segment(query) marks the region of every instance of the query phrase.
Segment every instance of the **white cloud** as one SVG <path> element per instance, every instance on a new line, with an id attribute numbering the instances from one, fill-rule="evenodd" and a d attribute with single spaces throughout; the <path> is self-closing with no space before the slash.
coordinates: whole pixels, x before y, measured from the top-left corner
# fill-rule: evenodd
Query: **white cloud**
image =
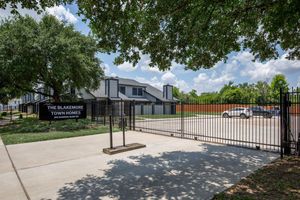
<path id="1" fill-rule="evenodd" d="M 117 77 L 117 74 L 113 73 L 111 73 L 110 76 L 113 77 Z"/>
<path id="2" fill-rule="evenodd" d="M 220 90 L 223 85 L 235 79 L 235 77 L 230 73 L 223 73 L 219 75 L 215 72 L 216 73 L 212 73 L 210 76 L 205 73 L 199 73 L 198 76 L 193 79 L 194 83 L 194 87 L 197 91 L 199 94 L 203 92 L 209 92 L 216 91 Z"/>
<path id="3" fill-rule="evenodd" d="M 237 78 L 233 75 L 236 74 L 239 69 L 239 67 L 238 63 L 235 58 L 231 58 L 229 62 L 225 63 L 221 62 L 218 62 L 214 67 L 209 70 L 204 71 L 207 73 L 201 72 L 193 79 L 193 88 L 196 89 L 199 94 L 203 92 L 209 92 L 218 91 L 226 84 L 230 81 L 233 81 Z"/>
<path id="4" fill-rule="evenodd" d="M 297 87 L 300 87 L 300 75 L 297 82 Z"/>
<path id="5" fill-rule="evenodd" d="M 102 68 L 104 72 L 105 75 L 108 76 L 110 75 L 110 66 L 108 64 L 104 63 L 103 65 L 102 63 Z"/>
<path id="6" fill-rule="evenodd" d="M 144 65 L 141 65 L 141 70 L 147 72 L 164 73 L 163 72 L 159 70 L 159 68 L 155 66 L 156 67 L 150 67 L 150 66 L 146 64 L 142 64 Z M 150 64 L 150 61 L 149 62 Z"/>
<path id="7" fill-rule="evenodd" d="M 275 75 L 280 73 L 285 74 L 291 74 L 299 71 L 300 69 L 300 61 L 298 60 L 289 60 L 285 58 L 287 54 L 283 54 L 282 56 L 275 60 L 271 60 L 264 63 L 256 61 L 252 62 L 254 58 L 252 54 L 248 52 L 241 52 L 236 55 L 235 58 L 241 67 L 244 66 L 243 70 L 240 72 L 241 76 L 249 77 L 250 79 L 255 81 L 262 80 L 266 80 L 270 79 Z"/>
<path id="8" fill-rule="evenodd" d="M 296 60 L 289 60 L 285 58 L 286 54 L 283 55 L 276 60 L 272 60 L 263 63 L 258 61 L 253 62 L 254 56 L 249 52 L 240 52 L 235 55 L 231 56 L 226 63 L 219 62 L 212 68 L 203 72 L 199 73 L 198 76 L 193 79 L 194 82 L 193 87 L 199 92 L 197 93 L 216 91 L 220 90 L 224 85 L 230 81 L 235 81 L 239 82 L 244 81 L 253 82 L 261 80 L 263 81 L 267 81 L 271 80 L 274 75 L 281 73 L 286 75 L 286 76 L 290 74 L 299 73 L 300 69 L 300 61 Z"/>
<path id="9" fill-rule="evenodd" d="M 186 81 L 180 79 L 173 73 L 169 71 L 167 72 L 166 72 L 162 75 L 161 80 L 163 83 L 164 84 L 168 84 L 173 85 L 177 87 L 181 90 L 186 92 L 190 90 L 190 88 L 186 82 Z"/>
<path id="10" fill-rule="evenodd" d="M 166 84 L 170 84 L 175 85 L 176 83 L 176 77 L 172 72 L 168 71 L 169 72 L 164 73 L 161 78 L 162 81 Z"/>
<path id="11" fill-rule="evenodd" d="M 78 20 L 70 11 L 70 10 L 65 8 L 64 6 L 60 5 L 59 6 L 49 7 L 51 8 L 46 8 L 46 12 L 49 14 L 54 16 L 61 21 L 65 21 L 69 23 L 73 23 L 73 24 L 77 22 Z"/>
<path id="12" fill-rule="evenodd" d="M 141 70 L 147 72 L 162 73 L 163 73 L 162 70 L 161 72 L 157 66 L 151 67 L 149 65 L 151 61 L 150 57 L 148 56 L 150 55 L 140 55 L 141 57 L 140 62 L 139 60 L 138 66 L 140 66 Z"/>
<path id="13" fill-rule="evenodd" d="M 119 70 L 126 71 L 127 72 L 131 72 L 136 70 L 137 68 L 137 66 L 134 67 L 131 63 L 127 62 L 125 62 L 122 64 L 117 66 Z"/>
<path id="14" fill-rule="evenodd" d="M 180 71 L 184 72 L 188 71 L 184 69 L 184 65 L 179 64 L 173 61 L 171 64 L 170 70 L 173 72 L 176 71 Z"/>
<path id="15" fill-rule="evenodd" d="M 165 72 L 159 79 L 156 75 L 149 80 L 143 77 L 136 77 L 136 80 L 142 83 L 147 83 L 161 90 L 162 90 L 163 86 L 164 85 L 169 84 L 177 87 L 181 90 L 185 92 L 191 91 L 190 90 L 190 88 L 187 83 L 183 80 L 178 79 L 175 74 L 171 73 L 173 72 L 167 71 L 169 72 Z"/>
<path id="16" fill-rule="evenodd" d="M 143 77 L 136 77 L 136 80 L 142 83 L 146 83 L 152 85 L 152 86 L 157 88 L 161 90 L 162 90 L 163 86 L 164 85 L 162 81 L 158 80 L 160 79 L 158 78 L 155 76 L 153 77 L 149 80 Z"/>
<path id="17" fill-rule="evenodd" d="M 46 8 L 46 12 L 41 12 L 43 13 L 39 14 L 34 10 L 30 9 L 23 9 L 19 3 L 17 6 L 18 7 L 17 10 L 19 13 L 19 14 L 23 16 L 28 15 L 38 21 L 47 13 L 54 16 L 61 21 L 65 21 L 69 23 L 76 23 L 78 20 L 75 15 L 72 14 L 69 9 L 67 9 L 63 6 L 62 5 Z M 11 10 L 12 10 L 8 5 L 5 9 L 0 9 L 0 19 L 8 18 L 14 16 L 11 14 Z"/>
<path id="18" fill-rule="evenodd" d="M 162 74 L 166 71 L 159 70 L 158 66 L 150 67 L 149 65 L 151 62 L 150 56 L 148 55 L 139 54 L 141 58 L 138 64 L 142 71 L 155 73 Z M 171 72 L 175 72 L 175 71 L 180 73 L 184 73 L 189 72 L 185 70 L 183 65 L 177 63 L 173 61 L 171 64 L 170 69 Z"/>

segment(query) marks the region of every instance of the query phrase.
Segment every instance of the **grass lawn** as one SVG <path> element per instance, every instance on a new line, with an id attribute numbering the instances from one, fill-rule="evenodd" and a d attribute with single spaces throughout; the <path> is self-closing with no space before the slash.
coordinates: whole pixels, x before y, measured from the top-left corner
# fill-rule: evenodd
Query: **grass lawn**
<path id="1" fill-rule="evenodd" d="M 74 120 L 70 120 L 56 121 L 51 123 L 44 121 L 40 121 L 35 118 L 28 118 L 24 119 L 18 120 L 11 124 L 5 125 L 7 126 L 0 127 L 0 135 L 5 145 L 31 142 L 48 140 L 66 138 L 80 136 L 91 135 L 105 133 L 109 132 L 108 126 L 98 125 L 93 123 L 89 120 L 78 120 L 78 123 Z M 113 131 L 119 131 L 119 128 L 114 128 Z"/>
<path id="2" fill-rule="evenodd" d="M 216 195 L 213 199 L 216 200 L 226 200 L 224 199 L 241 200 L 263 199 L 267 200 L 272 199 L 289 200 L 296 199 L 300 199 L 300 157 L 287 157 L 283 159 L 278 159 L 266 166 L 258 170 L 244 179 L 239 182 L 239 183 L 228 189 L 224 192 Z"/>

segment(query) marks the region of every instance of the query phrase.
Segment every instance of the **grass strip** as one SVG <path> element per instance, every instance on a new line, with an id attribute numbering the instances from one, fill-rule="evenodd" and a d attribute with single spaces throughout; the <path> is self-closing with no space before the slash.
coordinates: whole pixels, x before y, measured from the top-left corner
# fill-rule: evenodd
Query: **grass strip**
<path id="1" fill-rule="evenodd" d="M 91 135 L 107 133 L 109 132 L 109 130 L 108 126 L 99 126 L 99 127 L 91 129 L 85 129 L 73 131 L 54 131 L 50 132 L 30 133 L 25 133 L 9 134 L 5 134 L 1 135 L 2 141 L 3 139 L 4 144 L 8 145 L 11 144 L 15 144 L 33 142 L 50 140 L 66 138 Z M 114 128 L 113 131 L 120 131 L 118 128 Z"/>
<path id="2" fill-rule="evenodd" d="M 283 159 L 278 159 L 258 170 L 244 179 L 243 179 L 238 183 L 225 191 L 219 194 L 215 195 L 214 200 L 251 200 L 258 199 L 263 200 L 278 199 L 285 200 L 296 199 L 300 199 L 300 157 L 287 157 Z"/>

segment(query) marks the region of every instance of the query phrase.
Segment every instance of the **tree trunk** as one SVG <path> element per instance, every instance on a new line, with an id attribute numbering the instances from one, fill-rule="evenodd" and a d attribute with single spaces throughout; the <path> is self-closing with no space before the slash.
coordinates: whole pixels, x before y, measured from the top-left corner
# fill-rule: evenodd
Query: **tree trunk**
<path id="1" fill-rule="evenodd" d="M 61 101 L 60 97 L 60 93 L 56 90 L 54 88 L 53 95 L 53 99 L 55 103 L 57 103 Z"/>

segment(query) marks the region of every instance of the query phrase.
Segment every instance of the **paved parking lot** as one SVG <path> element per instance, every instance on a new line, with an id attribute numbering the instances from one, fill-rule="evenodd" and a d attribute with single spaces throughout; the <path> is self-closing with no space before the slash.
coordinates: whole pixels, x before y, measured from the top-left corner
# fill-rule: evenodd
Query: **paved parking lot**
<path id="1" fill-rule="evenodd" d="M 280 117 L 265 118 L 258 116 L 247 119 L 235 118 L 222 118 L 221 116 L 211 115 L 199 115 L 195 117 L 184 117 L 184 121 L 180 118 L 154 119 L 137 120 L 136 123 L 137 130 L 141 130 L 145 132 L 159 133 L 168 135 L 173 134 L 176 136 L 194 139 L 195 136 L 200 140 L 215 142 L 248 147 L 254 147 L 258 146 L 262 149 L 279 151 L 280 141 Z M 181 126 L 184 130 L 183 135 L 181 132 Z"/>
<path id="2" fill-rule="evenodd" d="M 137 132 L 127 132 L 127 142 L 138 142 L 146 144 L 145 148 L 110 156 L 102 153 L 102 148 L 109 146 L 109 134 L 104 134 L 64 139 L 6 146 L 27 192 L 31 199 L 132 199 L 174 199 L 185 198 L 210 199 L 214 194 L 227 188 L 260 167 L 278 157 L 278 154 L 267 152 L 194 141 Z M 26 199 L 17 180 L 4 178 L 7 170 L 0 170 L 0 199 Z M 114 133 L 115 145 L 122 144 L 122 134 Z M 3 163 L 9 164 L 8 160 L 0 163 L 0 169 L 6 168 Z M 10 164 L 9 173 L 14 175 Z M 16 195 L 17 188 L 21 194 Z M 6 153 L 1 151 L 1 155 Z"/>

